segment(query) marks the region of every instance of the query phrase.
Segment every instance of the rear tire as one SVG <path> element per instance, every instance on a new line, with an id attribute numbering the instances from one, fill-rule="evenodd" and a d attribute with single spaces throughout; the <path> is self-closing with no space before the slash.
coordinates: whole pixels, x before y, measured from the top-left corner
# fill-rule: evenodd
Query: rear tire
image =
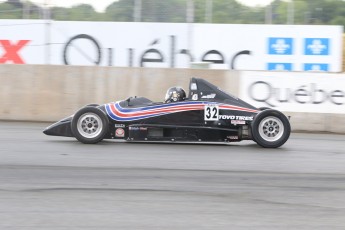
<path id="1" fill-rule="evenodd" d="M 266 109 L 258 114 L 254 119 L 252 126 L 252 136 L 255 142 L 261 146 L 265 148 L 276 148 L 281 146 L 288 140 L 291 131 L 291 127 L 289 121 L 285 115 L 278 111 L 270 109 Z"/>
<path id="2" fill-rule="evenodd" d="M 102 141 L 104 137 L 108 131 L 109 122 L 107 117 L 104 112 L 95 107 L 87 106 L 78 111 L 73 117 L 71 124 L 71 129 L 74 136 L 77 140 L 85 144 L 94 144 Z"/>

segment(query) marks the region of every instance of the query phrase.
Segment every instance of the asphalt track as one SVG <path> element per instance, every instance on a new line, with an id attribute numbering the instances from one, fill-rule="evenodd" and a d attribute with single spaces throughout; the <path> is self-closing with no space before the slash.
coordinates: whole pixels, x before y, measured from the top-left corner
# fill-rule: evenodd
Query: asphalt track
<path id="1" fill-rule="evenodd" d="M 264 149 L 249 141 L 227 145 L 214 145 L 119 143 L 104 141 L 96 145 L 87 145 L 79 143 L 73 139 L 45 136 L 41 131 L 48 124 L 34 123 L 0 122 L 0 229 L 32 230 L 117 229 L 157 229 L 161 230 L 170 229 L 209 229 L 214 230 L 227 229 L 345 229 L 345 135 L 319 134 L 293 134 L 288 142 L 280 149 Z"/>

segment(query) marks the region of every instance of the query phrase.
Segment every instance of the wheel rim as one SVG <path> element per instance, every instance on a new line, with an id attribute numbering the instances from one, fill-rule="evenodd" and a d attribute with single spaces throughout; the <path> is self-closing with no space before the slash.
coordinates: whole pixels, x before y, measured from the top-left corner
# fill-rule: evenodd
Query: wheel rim
<path id="1" fill-rule="evenodd" d="M 284 132 L 284 127 L 283 123 L 280 119 L 276 117 L 270 116 L 271 117 L 267 117 L 262 120 L 259 125 L 259 133 L 262 138 L 267 141 L 272 142 L 279 140 L 282 136 Z"/>
<path id="2" fill-rule="evenodd" d="M 81 135 L 86 138 L 94 138 L 98 136 L 101 132 L 103 128 L 103 123 L 101 119 L 97 114 L 91 113 L 85 113 L 78 119 L 77 126 L 78 131 L 80 134 Z"/>

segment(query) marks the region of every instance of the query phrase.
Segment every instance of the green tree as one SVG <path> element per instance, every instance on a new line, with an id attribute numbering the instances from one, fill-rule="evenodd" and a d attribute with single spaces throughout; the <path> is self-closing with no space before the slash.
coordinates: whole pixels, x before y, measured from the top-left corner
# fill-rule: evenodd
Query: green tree
<path id="1" fill-rule="evenodd" d="M 0 6 L 0 18 L 3 19 L 17 19 L 22 18 L 22 9 L 15 6 L 15 5 L 7 3 L 1 3 Z"/>
<path id="2" fill-rule="evenodd" d="M 334 18 L 340 17 L 335 21 L 339 22 L 341 17 L 345 17 L 344 11 L 345 7 L 345 1 L 339 0 L 293 0 L 294 8 L 294 24 L 322 24 L 320 25 L 332 24 L 335 22 Z M 274 24 L 285 24 L 287 21 L 288 13 L 288 9 L 290 2 L 280 1 L 282 0 L 277 0 L 271 3 L 270 7 L 272 7 L 273 21 Z"/>
<path id="3" fill-rule="evenodd" d="M 103 19 L 102 14 L 96 12 L 94 8 L 90 5 L 86 4 L 81 4 L 74 6 L 68 10 L 68 16 L 69 16 L 68 20 L 75 21 L 99 21 Z"/>
<path id="4" fill-rule="evenodd" d="M 105 20 L 110 21 L 122 21 L 126 22 L 133 21 L 134 5 L 134 0 L 119 0 L 118 2 L 114 2 L 106 8 L 105 13 Z"/>
<path id="5" fill-rule="evenodd" d="M 264 21 L 264 8 L 260 7 L 248 7 L 240 4 L 234 0 L 222 1 L 224 0 L 214 0 L 212 10 L 212 22 L 215 23 L 263 23 Z M 195 0 L 195 22 L 201 23 L 205 22 L 206 0 Z"/>
<path id="6" fill-rule="evenodd" d="M 145 0 L 144 2 L 143 0 L 142 15 L 142 21 L 147 22 L 185 22 L 186 20 L 186 5 L 185 1 L 173 0 L 164 1 L 158 0 Z"/>
<path id="7" fill-rule="evenodd" d="M 213 8 L 213 16 L 214 14 L 213 22 L 216 23 L 242 23 L 242 20 L 241 15 L 243 15 L 246 11 L 245 12 L 245 7 L 234 0 L 230 0 L 228 1 L 214 1 Z"/>
<path id="8" fill-rule="evenodd" d="M 61 7 L 52 7 L 51 10 L 51 18 L 54 20 L 68 20 L 69 18 L 69 10 L 67 8 Z"/>
<path id="9" fill-rule="evenodd" d="M 141 15 L 141 21 L 146 22 L 185 22 L 185 11 L 186 9 L 185 4 L 185 0 L 168 0 L 164 1 L 158 0 L 146 0 L 142 2 Z M 108 6 L 105 12 L 105 16 L 106 20 L 115 21 L 134 21 L 134 8 L 135 0 L 119 0 L 121 1 L 115 2 Z"/>

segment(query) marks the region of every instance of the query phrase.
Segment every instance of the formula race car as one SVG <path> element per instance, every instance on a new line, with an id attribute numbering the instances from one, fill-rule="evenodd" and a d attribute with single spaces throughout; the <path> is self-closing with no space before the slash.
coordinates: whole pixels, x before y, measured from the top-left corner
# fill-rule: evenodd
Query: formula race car
<path id="1" fill-rule="evenodd" d="M 91 104 L 82 108 L 73 115 L 55 123 L 48 127 L 43 132 L 48 135 L 74 137 L 84 144 L 94 144 L 106 139 L 113 139 L 134 142 L 217 142 L 221 143 L 236 142 L 243 140 L 253 140 L 262 147 L 275 148 L 282 146 L 289 138 L 291 130 L 289 120 L 282 112 L 267 108 L 257 108 L 245 102 L 238 98 L 223 91 L 219 88 L 203 79 L 193 77 L 190 82 L 188 95 L 179 87 L 173 87 L 168 90 L 165 102 L 154 102 L 144 97 L 130 97 L 124 100 L 101 105 Z"/>

